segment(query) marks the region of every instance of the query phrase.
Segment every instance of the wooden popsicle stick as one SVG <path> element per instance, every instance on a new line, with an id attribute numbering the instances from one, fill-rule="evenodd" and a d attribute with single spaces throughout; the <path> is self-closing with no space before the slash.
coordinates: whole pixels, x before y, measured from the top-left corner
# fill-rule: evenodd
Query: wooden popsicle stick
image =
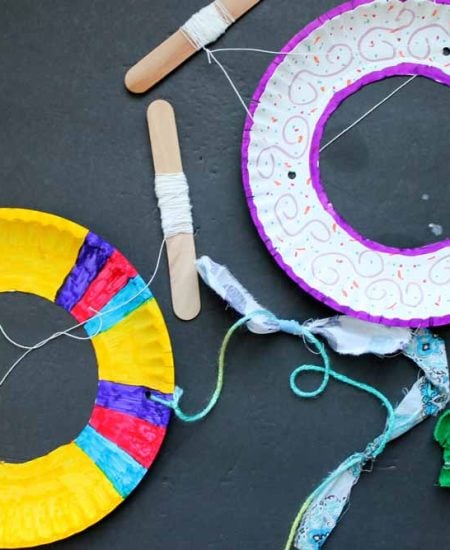
<path id="1" fill-rule="evenodd" d="M 169 74 L 193 55 L 197 51 L 181 31 L 177 31 L 127 71 L 125 78 L 125 85 L 130 92 L 137 93 L 144 93 Z M 236 21 L 241 17 L 262 0 L 221 0 L 221 2 Z"/>
<path id="2" fill-rule="evenodd" d="M 172 303 L 173 310 L 176 316 L 183 320 L 191 320 L 199 314 L 201 307 L 198 277 L 195 265 L 196 255 L 194 235 L 190 233 L 181 233 L 166 239 L 166 246 L 169 268 Z M 171 174 L 183 172 L 181 156 L 174 110 L 167 101 L 158 100 L 151 103 L 147 112 L 147 117 L 155 174 Z"/>

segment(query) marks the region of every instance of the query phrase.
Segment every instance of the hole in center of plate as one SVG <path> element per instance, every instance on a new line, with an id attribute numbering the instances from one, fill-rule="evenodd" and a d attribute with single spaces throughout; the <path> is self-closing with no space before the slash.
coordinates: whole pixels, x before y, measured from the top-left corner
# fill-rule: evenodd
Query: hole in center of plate
<path id="1" fill-rule="evenodd" d="M 90 341 L 81 341 L 63 336 L 32 352 L 15 368 L 0 390 L 0 460 L 7 462 L 23 462 L 46 454 L 56 448 L 73 440 L 85 426 L 90 416 L 96 395 L 98 382 L 96 357 Z M 33 345 L 57 331 L 66 329 L 76 324 L 75 319 L 60 307 L 42 298 L 28 294 L 15 292 L 11 293 L 0 293 L 0 323 L 11 338 L 21 344 Z M 0 378 L 24 351 L 9 343 L 0 334 Z M 73 334 L 85 336 L 84 330 Z"/>
<path id="2" fill-rule="evenodd" d="M 447 213 L 450 203 L 450 190 L 447 165 L 448 149 L 448 135 L 445 123 L 450 103 L 450 92 L 447 87 L 426 78 L 418 77 L 321 153 L 320 158 L 321 179 L 329 199 L 341 217 L 361 235 L 384 245 L 401 248 L 414 248 L 444 240 L 450 237 L 450 224 Z M 328 121 L 322 141 L 322 147 L 406 80 L 406 77 L 392 77 L 366 86 L 345 100 Z"/>

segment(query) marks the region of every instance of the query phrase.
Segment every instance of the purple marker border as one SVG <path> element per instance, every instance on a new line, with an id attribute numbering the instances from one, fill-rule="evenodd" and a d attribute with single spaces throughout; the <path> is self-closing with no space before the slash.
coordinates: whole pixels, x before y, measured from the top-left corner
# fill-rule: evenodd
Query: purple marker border
<path id="1" fill-rule="evenodd" d="M 374 250 L 410 256 L 417 256 L 450 246 L 450 239 L 441 242 L 414 249 L 401 249 L 385 246 L 365 238 L 359 234 L 340 217 L 328 203 L 328 199 L 320 179 L 319 162 L 319 150 L 324 128 L 331 115 L 346 98 L 367 84 L 392 76 L 418 74 L 450 86 L 450 77 L 438 69 L 423 65 L 406 63 L 368 74 L 344 90 L 335 94 L 319 121 L 315 129 L 311 149 L 310 164 L 313 184 L 323 205 L 343 228 L 358 240 Z M 427 327 L 450 324 L 450 314 L 440 317 L 409 319 L 389 318 L 373 315 L 344 306 L 310 286 L 294 272 L 292 268 L 286 264 L 266 233 L 263 225 L 259 218 L 253 198 L 248 167 L 248 151 L 250 143 L 250 132 L 253 126 L 253 119 L 247 116 L 244 127 L 242 147 L 242 170 L 244 190 L 253 221 L 261 238 L 279 266 L 304 290 L 326 305 L 340 312 L 365 320 L 392 326 L 417 327 Z M 378 0 L 352 0 L 330 10 L 312 22 L 290 40 L 273 61 L 262 78 L 254 94 L 249 107 L 250 115 L 254 115 L 269 81 L 278 67 L 285 59 L 285 53 L 291 51 L 314 31 L 329 20 L 363 5 L 370 4 Z M 450 0 L 436 0 L 435 3 L 450 5 Z"/>

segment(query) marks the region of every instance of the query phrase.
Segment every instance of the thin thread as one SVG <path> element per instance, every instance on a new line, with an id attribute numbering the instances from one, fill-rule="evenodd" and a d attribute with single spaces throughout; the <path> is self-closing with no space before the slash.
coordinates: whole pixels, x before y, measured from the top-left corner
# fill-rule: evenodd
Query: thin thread
<path id="1" fill-rule="evenodd" d="M 156 265 L 151 277 L 144 287 L 131 297 L 114 307 L 102 311 L 98 311 L 91 307 L 89 309 L 95 312 L 94 316 L 69 328 L 62 331 L 58 331 L 39 342 L 31 346 L 24 345 L 17 342 L 10 337 L 2 325 L 0 325 L 0 331 L 7 341 L 16 347 L 26 350 L 8 369 L 0 380 L 0 387 L 3 385 L 11 374 L 22 361 L 33 351 L 39 349 L 54 340 L 62 336 L 66 336 L 78 340 L 92 340 L 101 332 L 103 324 L 103 316 L 113 312 L 123 307 L 135 299 L 151 285 L 158 272 L 165 243 L 163 239 L 159 250 Z M 88 322 L 95 319 L 99 319 L 99 325 L 94 334 L 86 336 L 78 336 L 70 333 L 83 326 Z"/>
<path id="2" fill-rule="evenodd" d="M 226 7 L 220 0 L 216 1 L 203 8 L 193 15 L 180 29 L 183 34 L 195 50 L 200 50 L 205 46 L 217 40 L 220 36 L 224 34 L 229 27 L 235 20 L 232 15 Z"/>
<path id="3" fill-rule="evenodd" d="M 277 51 L 268 50 L 256 48 L 218 48 L 212 50 L 204 47 L 209 63 L 213 60 L 218 66 L 224 74 L 247 114 L 252 121 L 255 121 L 245 102 L 237 87 L 232 80 L 230 75 L 214 54 L 222 52 L 251 52 L 269 54 L 291 56 L 305 56 L 312 55 L 311 52 L 304 53 Z M 335 136 L 328 142 L 320 148 L 320 152 L 322 152 L 365 119 L 415 79 L 419 75 L 414 75 L 396 88 L 384 98 L 346 128 L 341 132 Z"/>
<path id="4" fill-rule="evenodd" d="M 180 173 L 160 174 L 155 174 L 155 192 L 158 200 L 158 204 L 160 211 L 162 228 L 165 239 L 183 233 L 193 234 L 192 207 L 189 196 L 189 189 L 187 180 L 185 174 L 181 172 Z"/>
<path id="5" fill-rule="evenodd" d="M 308 55 L 314 55 L 310 52 L 305 52 L 303 53 L 299 52 L 277 51 L 269 50 L 258 48 L 250 48 L 235 47 L 231 48 L 216 48 L 209 51 L 213 53 L 228 52 L 243 52 L 241 51 L 249 52 L 269 54 L 291 56 L 301 56 L 305 57 Z"/>
<path id="6" fill-rule="evenodd" d="M 356 126 L 390 99 L 394 96 L 415 79 L 419 75 L 414 75 L 404 82 L 366 112 L 351 124 L 335 136 L 333 138 L 320 148 L 320 152 L 322 152 Z"/>
<path id="7" fill-rule="evenodd" d="M 234 83 L 231 77 L 225 68 L 219 60 L 215 56 L 213 52 L 207 48 L 204 49 L 207 55 L 208 63 L 211 64 L 211 60 L 213 60 L 223 73 L 228 81 L 235 94 L 239 100 L 244 109 L 251 120 L 254 120 L 252 115 L 245 102 L 237 87 Z"/>

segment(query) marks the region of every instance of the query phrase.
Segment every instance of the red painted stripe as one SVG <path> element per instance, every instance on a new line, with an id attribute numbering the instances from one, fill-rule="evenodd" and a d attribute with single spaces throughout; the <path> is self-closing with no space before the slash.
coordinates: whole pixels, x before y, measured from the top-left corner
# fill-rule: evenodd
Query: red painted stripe
<path id="1" fill-rule="evenodd" d="M 145 468 L 149 468 L 156 456 L 158 452 L 165 434 L 165 428 L 159 427 L 138 418 L 116 411 L 99 406 L 95 406 L 92 414 L 89 423 L 95 430 L 109 440 L 113 442 L 130 455 Z"/>
<path id="2" fill-rule="evenodd" d="M 103 268 L 89 286 L 81 300 L 72 308 L 71 312 L 79 322 L 83 322 L 95 315 L 95 310 L 99 311 L 128 283 L 129 279 L 134 277 L 138 274 L 135 269 L 121 253 L 115 251 L 108 260 Z"/>

